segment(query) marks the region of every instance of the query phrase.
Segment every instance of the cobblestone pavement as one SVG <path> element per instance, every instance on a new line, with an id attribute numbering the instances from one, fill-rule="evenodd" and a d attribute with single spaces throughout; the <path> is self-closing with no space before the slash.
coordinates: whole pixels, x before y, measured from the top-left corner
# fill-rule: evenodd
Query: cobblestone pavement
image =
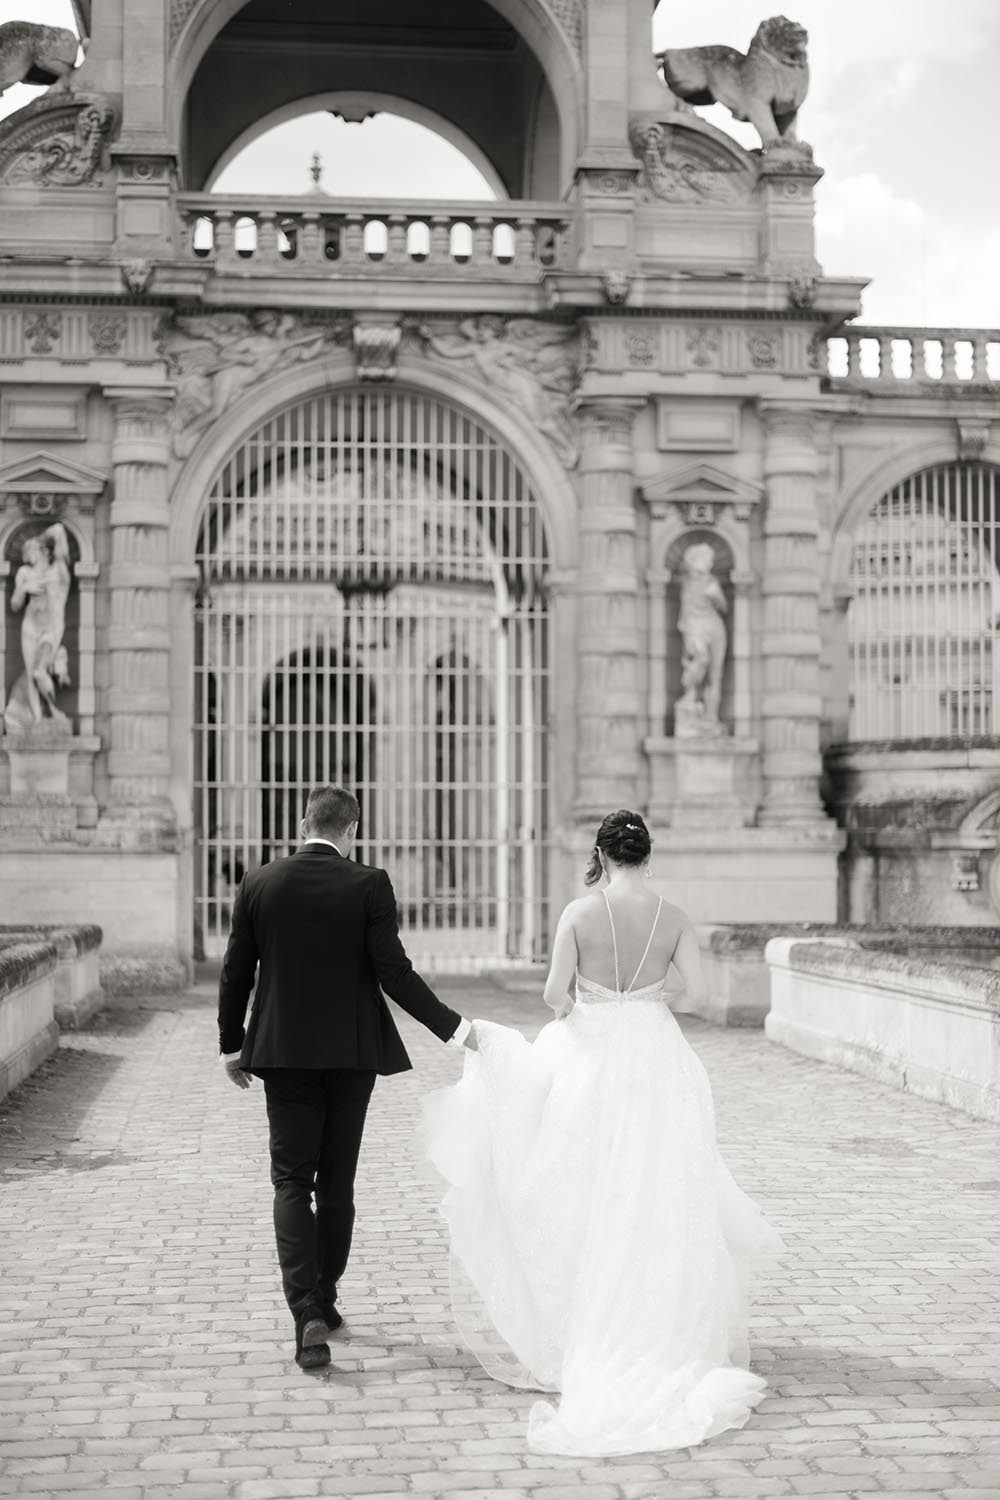
<path id="1" fill-rule="evenodd" d="M 148 1500 L 268 1500 L 272 1497 L 437 1495 L 480 1500 L 699 1500 L 703 1497 L 882 1496 L 1000 1497 L 1000 1129 L 776 1049 L 761 1036 L 684 1022 L 713 1079 L 722 1145 L 733 1171 L 785 1235 L 790 1253 L 761 1284 L 754 1309 L 754 1365 L 770 1379 L 771 1393 L 744 1430 L 672 1455 L 599 1461 L 541 1459 L 526 1453 L 523 1425 L 531 1398 L 494 1384 L 456 1343 L 446 1308 L 446 1260 L 433 1183 L 415 1159 L 414 1132 L 421 1093 L 457 1078 L 462 1059 L 403 1018 L 416 1071 L 378 1085 L 362 1156 L 356 1249 L 342 1291 L 347 1321 L 328 1370 L 310 1375 L 296 1369 L 273 1256 L 262 1090 L 235 1091 L 216 1068 L 213 997 L 207 990 L 179 1000 L 106 1011 L 87 1032 L 64 1037 L 59 1053 L 0 1108 L 0 1493 Z M 449 986 L 453 1004 L 532 1031 L 544 1014 L 538 998 L 477 986 L 473 999 Z M 602 1288 L 593 1288 L 594 1318 L 601 1318 Z"/>

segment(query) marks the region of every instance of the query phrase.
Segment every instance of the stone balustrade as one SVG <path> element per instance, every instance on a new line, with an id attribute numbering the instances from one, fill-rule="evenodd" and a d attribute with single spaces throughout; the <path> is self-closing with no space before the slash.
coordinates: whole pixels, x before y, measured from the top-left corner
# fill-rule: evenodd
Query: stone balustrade
<path id="1" fill-rule="evenodd" d="M 978 388 L 1000 382 L 1000 334 L 999 330 L 889 327 L 860 325 L 848 327 L 826 341 L 826 375 L 838 389 L 847 384 L 865 389 L 885 388 L 896 394 L 910 392 L 926 395 L 929 390 L 945 388 Z"/>
<path id="2" fill-rule="evenodd" d="M 382 272 L 391 277 L 408 274 L 423 279 L 435 274 L 534 281 L 541 271 L 566 265 L 569 218 L 566 205 L 529 202 L 475 203 L 321 202 L 314 205 L 300 197 L 255 199 L 209 194 L 182 194 L 177 201 L 181 224 L 181 254 L 187 262 L 208 262 L 216 272 L 344 276 Z"/>

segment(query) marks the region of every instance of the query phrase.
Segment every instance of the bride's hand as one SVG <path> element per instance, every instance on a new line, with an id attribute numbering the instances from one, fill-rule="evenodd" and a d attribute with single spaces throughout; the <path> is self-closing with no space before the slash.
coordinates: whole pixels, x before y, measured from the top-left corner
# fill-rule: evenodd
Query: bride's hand
<path id="1" fill-rule="evenodd" d="M 476 1034 L 476 1022 L 473 1021 L 463 1044 L 468 1049 L 474 1051 L 478 1051 L 478 1042 Z"/>
<path id="2" fill-rule="evenodd" d="M 575 1003 L 571 996 L 567 998 L 563 1005 L 555 1014 L 555 1019 L 558 1020 L 566 1019 L 572 1011 Z"/>

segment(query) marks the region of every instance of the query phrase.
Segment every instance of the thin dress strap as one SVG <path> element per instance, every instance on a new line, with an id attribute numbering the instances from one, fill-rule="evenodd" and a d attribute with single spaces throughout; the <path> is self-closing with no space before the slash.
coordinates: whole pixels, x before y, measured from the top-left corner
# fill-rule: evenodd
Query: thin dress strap
<path id="1" fill-rule="evenodd" d="M 602 890 L 608 913 L 613 945 L 614 955 L 615 977 L 615 993 L 621 993 L 618 954 L 615 928 L 610 903 L 606 890 Z"/>
<path id="2" fill-rule="evenodd" d="M 653 924 L 645 950 L 626 993 L 630 992 L 634 987 L 651 948 L 663 904 L 663 897 L 660 896 Z"/>

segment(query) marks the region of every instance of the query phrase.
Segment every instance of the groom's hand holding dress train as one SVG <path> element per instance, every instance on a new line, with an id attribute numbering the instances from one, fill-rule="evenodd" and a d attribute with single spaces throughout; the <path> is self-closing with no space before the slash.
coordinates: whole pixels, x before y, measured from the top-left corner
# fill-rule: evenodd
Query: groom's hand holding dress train
<path id="1" fill-rule="evenodd" d="M 303 844 L 293 856 L 272 862 L 244 877 L 235 902 L 219 993 L 219 1048 L 230 1079 L 245 1088 L 254 1074 L 263 1080 L 268 1113 L 276 1243 L 285 1296 L 296 1324 L 296 1360 L 305 1368 L 329 1363 L 328 1331 L 341 1325 L 336 1288 L 348 1261 L 354 1217 L 354 1182 L 367 1108 L 377 1075 L 401 1072 L 412 1067 L 382 992 L 445 1042 L 476 1047 L 470 1023 L 441 1002 L 413 969 L 399 938 L 395 899 L 387 872 L 349 860 L 360 812 L 356 798 L 342 787 L 320 787 L 311 792 L 302 826 Z M 243 1030 L 257 966 L 260 972 L 249 1025 Z"/>

